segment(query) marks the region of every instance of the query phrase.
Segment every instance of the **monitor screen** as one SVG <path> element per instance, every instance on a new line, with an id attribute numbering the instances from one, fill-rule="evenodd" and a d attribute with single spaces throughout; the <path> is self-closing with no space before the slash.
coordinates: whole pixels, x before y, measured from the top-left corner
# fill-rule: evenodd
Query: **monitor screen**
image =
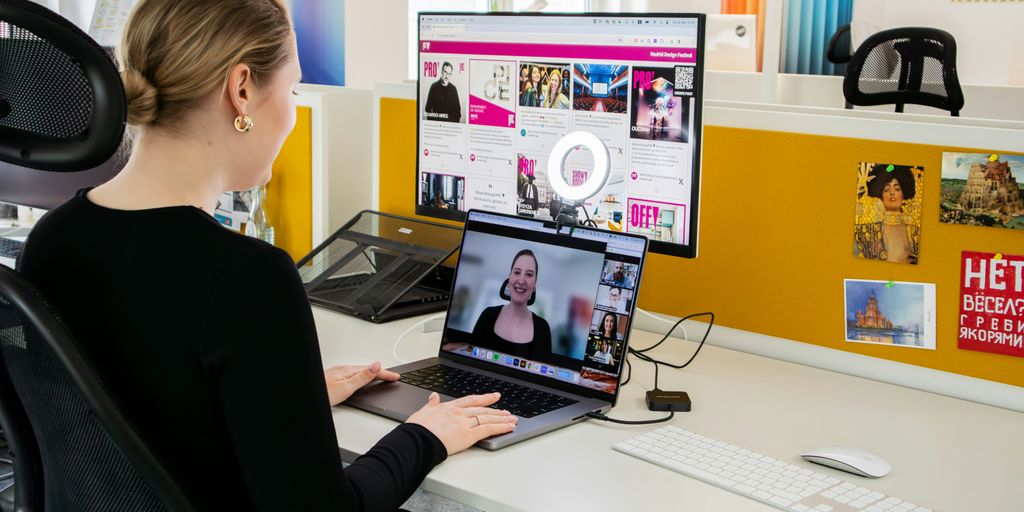
<path id="1" fill-rule="evenodd" d="M 484 362 L 548 383 L 555 382 L 580 394 L 610 398 L 616 394 L 627 348 L 630 320 L 633 316 L 647 242 L 643 237 L 585 228 L 564 228 L 558 234 L 554 223 L 472 210 L 468 216 L 443 337 L 442 351 Z"/>
<path id="2" fill-rule="evenodd" d="M 610 151 L 610 176 L 604 188 L 584 203 L 580 218 L 591 218 L 599 228 L 650 237 L 652 251 L 695 258 L 697 243 L 703 61 L 704 14 L 578 15 L 419 13 L 419 68 L 417 117 L 417 214 L 463 221 L 467 209 L 481 209 L 545 220 L 556 218 L 563 202 L 548 183 L 548 160 L 553 145 L 569 132 L 586 131 L 596 135 Z M 593 172 L 594 158 L 590 151 L 579 146 L 567 157 L 562 176 L 571 185 L 583 184 Z"/>

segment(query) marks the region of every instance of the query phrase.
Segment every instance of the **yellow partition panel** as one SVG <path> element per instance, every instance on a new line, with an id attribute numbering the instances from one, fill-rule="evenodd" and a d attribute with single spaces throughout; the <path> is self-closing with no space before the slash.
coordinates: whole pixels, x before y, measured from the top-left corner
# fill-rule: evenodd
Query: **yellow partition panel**
<path id="1" fill-rule="evenodd" d="M 382 98 L 380 106 L 380 178 L 379 211 L 446 224 L 461 225 L 461 223 L 415 215 L 417 174 L 416 167 L 416 101 L 392 98 Z"/>
<path id="2" fill-rule="evenodd" d="M 297 117 L 295 127 L 284 143 L 279 154 L 272 167 L 272 178 L 267 187 L 267 211 L 270 222 L 275 229 L 275 245 L 287 251 L 296 262 L 312 250 L 312 142 L 311 109 L 307 107 L 297 107 Z"/>
<path id="3" fill-rule="evenodd" d="M 965 250 L 1024 254 L 1024 233 L 1009 230 L 944 224 L 938 222 L 942 151 L 998 151 L 998 148 L 971 149 L 707 126 L 704 131 L 698 258 L 691 260 L 651 254 L 639 300 L 642 308 L 679 316 L 701 311 L 714 311 L 720 325 L 1024 387 L 1024 359 L 957 349 L 960 251 Z M 863 260 L 853 257 L 853 226 L 858 163 L 863 161 L 924 166 L 925 174 L 920 261 L 915 265 Z M 845 342 L 844 278 L 936 283 L 937 350 L 929 350 Z M 381 106 L 381 171 L 380 202 L 383 211 L 409 214 L 414 207 L 415 102 L 410 100 L 383 100 Z"/>

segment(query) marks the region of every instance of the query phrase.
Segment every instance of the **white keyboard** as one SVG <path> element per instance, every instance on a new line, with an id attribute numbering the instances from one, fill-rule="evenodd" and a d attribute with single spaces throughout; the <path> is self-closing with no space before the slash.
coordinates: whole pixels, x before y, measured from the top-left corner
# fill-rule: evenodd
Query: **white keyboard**
<path id="1" fill-rule="evenodd" d="M 809 469 L 782 461 L 705 436 L 673 426 L 665 426 L 613 445 L 615 450 L 644 460 L 786 511 L 799 512 L 931 512 L 931 510 Z"/>

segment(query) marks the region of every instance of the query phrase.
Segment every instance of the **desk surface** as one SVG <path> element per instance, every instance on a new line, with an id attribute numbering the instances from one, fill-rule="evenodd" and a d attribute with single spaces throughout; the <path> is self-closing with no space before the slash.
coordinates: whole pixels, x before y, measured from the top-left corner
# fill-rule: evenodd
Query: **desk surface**
<path id="1" fill-rule="evenodd" d="M 661 388 L 686 390 L 693 400 L 693 412 L 678 414 L 671 424 L 849 481 L 939 511 L 1021 510 L 1022 494 L 1019 479 L 1024 473 L 1024 414 L 707 345 L 689 369 L 660 371 Z M 612 444 L 662 425 L 630 427 L 589 420 L 492 453 L 475 447 L 450 458 L 427 477 L 424 488 L 491 512 L 510 510 L 661 510 L 769 511 L 776 509 L 611 450 Z M 314 307 L 324 365 L 380 362 L 388 367 L 398 363 L 392 356 L 393 341 L 417 319 L 375 325 Z M 797 455 L 806 449 L 834 445 L 857 447 L 886 458 L 894 469 L 882 479 L 862 478 L 806 462 Z M 366 451 L 397 423 L 343 406 L 333 412 L 340 447 L 347 461 Z M 658 414 L 646 410 L 642 394 L 653 385 L 653 370 L 649 364 L 633 363 L 634 375 L 609 415 L 626 419 L 652 418 Z M 408 361 L 436 355 L 440 333 L 421 334 L 417 328 L 399 346 L 399 355 Z M 655 351 L 663 359 L 683 362 L 697 345 L 673 339 Z M 658 339 L 653 333 L 633 331 L 632 346 L 647 346 Z"/>

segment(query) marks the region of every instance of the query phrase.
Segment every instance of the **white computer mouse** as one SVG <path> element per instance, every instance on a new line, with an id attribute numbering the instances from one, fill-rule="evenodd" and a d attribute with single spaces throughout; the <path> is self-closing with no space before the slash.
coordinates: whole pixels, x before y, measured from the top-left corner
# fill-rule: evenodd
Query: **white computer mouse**
<path id="1" fill-rule="evenodd" d="M 841 447 L 825 447 L 804 452 L 800 456 L 809 461 L 861 476 L 877 478 L 887 475 L 891 470 L 890 464 L 880 457 L 866 452 L 854 449 Z"/>

